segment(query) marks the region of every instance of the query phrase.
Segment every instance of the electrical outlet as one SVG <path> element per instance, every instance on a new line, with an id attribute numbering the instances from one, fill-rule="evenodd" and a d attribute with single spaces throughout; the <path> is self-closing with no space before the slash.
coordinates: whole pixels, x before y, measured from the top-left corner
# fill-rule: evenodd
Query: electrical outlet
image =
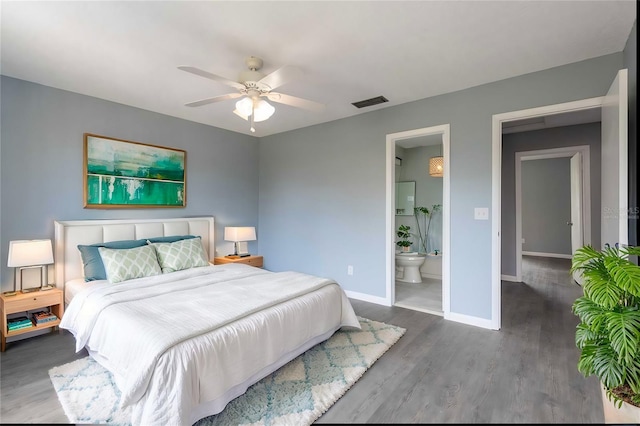
<path id="1" fill-rule="evenodd" d="M 347 272 L 348 275 L 353 275 L 354 271 L 353 273 L 353 267 L 352 265 L 348 265 Z"/>
<path id="2" fill-rule="evenodd" d="M 525 244 L 525 238 L 522 238 L 521 241 L 522 244 Z"/>

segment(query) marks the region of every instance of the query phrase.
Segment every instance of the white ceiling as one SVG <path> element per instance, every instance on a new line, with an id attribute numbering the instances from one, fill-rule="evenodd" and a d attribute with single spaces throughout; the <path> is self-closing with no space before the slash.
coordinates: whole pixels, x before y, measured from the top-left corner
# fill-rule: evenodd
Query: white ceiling
<path id="1" fill-rule="evenodd" d="M 352 1 L 348 2 L 214 1 L 165 1 L 105 2 L 101 1 L 29 2 L 1 1 L 1 74 L 259 137 L 326 122 L 623 50 L 636 16 L 636 1 Z M 326 104 L 322 114 L 275 103 L 276 112 L 269 120 L 256 124 L 256 133 L 249 133 L 249 124 L 234 114 L 234 99 L 195 108 L 185 107 L 185 103 L 233 92 L 228 86 L 176 69 L 182 65 L 194 66 L 235 81 L 244 69 L 246 56 L 258 56 L 264 60 L 263 72 L 267 74 L 285 65 L 297 66 L 305 73 L 302 78 L 279 87 L 276 91 Z M 350 103 L 382 95 L 390 102 L 360 110 Z"/>

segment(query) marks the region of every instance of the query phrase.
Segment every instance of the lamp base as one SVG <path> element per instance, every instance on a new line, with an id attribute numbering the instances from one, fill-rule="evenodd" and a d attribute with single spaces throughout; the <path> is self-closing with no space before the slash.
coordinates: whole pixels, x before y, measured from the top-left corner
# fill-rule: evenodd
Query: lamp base
<path id="1" fill-rule="evenodd" d="M 240 258 L 252 256 L 248 253 L 244 253 L 246 254 L 240 254 L 239 256 Z"/>

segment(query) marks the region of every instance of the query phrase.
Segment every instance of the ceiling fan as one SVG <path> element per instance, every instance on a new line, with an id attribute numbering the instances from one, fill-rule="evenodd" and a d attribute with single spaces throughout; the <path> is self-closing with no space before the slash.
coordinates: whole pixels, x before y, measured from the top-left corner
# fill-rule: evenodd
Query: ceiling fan
<path id="1" fill-rule="evenodd" d="M 302 71 L 298 68 L 291 66 L 284 66 L 266 76 L 258 71 L 262 68 L 263 60 L 257 57 L 251 56 L 245 59 L 248 70 L 240 73 L 238 81 L 234 81 L 191 66 L 178 66 L 181 70 L 210 79 L 234 88 L 238 91 L 185 104 L 185 106 L 196 107 L 227 100 L 241 98 L 236 104 L 235 114 L 250 122 L 251 132 L 255 132 L 254 123 L 266 120 L 275 112 L 275 108 L 262 98 L 266 98 L 274 102 L 318 112 L 324 110 L 325 105 L 310 100 L 271 91 L 290 81 L 302 76 Z"/>

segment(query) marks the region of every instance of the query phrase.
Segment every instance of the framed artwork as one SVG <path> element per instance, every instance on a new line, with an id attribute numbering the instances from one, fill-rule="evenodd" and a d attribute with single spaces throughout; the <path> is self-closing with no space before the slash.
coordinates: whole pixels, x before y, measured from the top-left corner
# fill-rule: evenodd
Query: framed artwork
<path id="1" fill-rule="evenodd" d="M 85 133 L 84 138 L 84 207 L 100 209 L 121 208 L 166 208 L 186 206 L 186 151 Z"/>

